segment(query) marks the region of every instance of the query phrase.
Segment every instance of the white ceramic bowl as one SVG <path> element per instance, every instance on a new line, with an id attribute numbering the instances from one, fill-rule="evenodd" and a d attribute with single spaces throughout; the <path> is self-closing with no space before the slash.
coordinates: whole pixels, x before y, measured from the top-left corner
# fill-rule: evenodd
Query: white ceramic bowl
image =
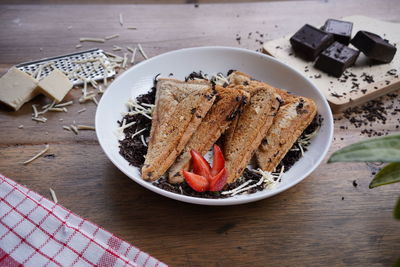
<path id="1" fill-rule="evenodd" d="M 181 201 L 198 204 L 209 205 L 231 205 L 251 202 L 273 196 L 295 185 L 307 177 L 323 160 L 331 144 L 333 133 L 333 119 L 329 105 L 322 94 L 309 79 L 294 69 L 276 59 L 266 55 L 252 51 L 238 48 L 226 47 L 200 47 L 177 50 L 163 54 L 140 63 L 127 70 L 110 85 L 101 99 L 97 109 L 95 122 L 97 137 L 102 148 L 110 160 L 123 172 L 134 181 L 146 188 L 164 196 Z M 251 75 L 258 80 L 264 81 L 276 87 L 286 89 L 296 94 L 314 99 L 318 107 L 318 112 L 323 118 L 323 123 L 317 136 L 313 138 L 307 152 L 290 170 L 283 175 L 282 180 L 275 188 L 261 191 L 253 194 L 243 195 L 237 195 L 233 197 L 221 199 L 209 199 L 186 196 L 177 194 L 163 190 L 141 179 L 139 169 L 130 165 L 119 153 L 119 146 L 115 131 L 118 126 L 116 121 L 121 119 L 121 112 L 126 111 L 126 103 L 129 98 L 134 98 L 139 95 L 148 92 L 152 86 L 155 75 L 161 73 L 161 77 L 168 77 L 169 73 L 174 73 L 174 78 L 182 79 L 193 71 L 202 71 L 208 74 L 225 73 L 231 69 L 239 70 Z"/>

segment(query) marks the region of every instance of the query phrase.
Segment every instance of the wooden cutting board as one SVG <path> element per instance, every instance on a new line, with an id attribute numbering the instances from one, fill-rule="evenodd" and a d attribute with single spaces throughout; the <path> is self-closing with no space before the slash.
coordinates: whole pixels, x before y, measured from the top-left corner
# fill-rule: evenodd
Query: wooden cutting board
<path id="1" fill-rule="evenodd" d="M 400 88 L 400 51 L 397 52 L 392 62 L 388 64 L 373 64 L 361 53 L 354 66 L 350 67 L 339 79 L 314 68 L 314 62 L 308 62 L 295 56 L 290 44 L 289 39 L 294 33 L 285 37 L 267 42 L 263 46 L 264 52 L 273 56 L 288 64 L 303 73 L 312 80 L 316 85 L 325 95 L 334 113 L 337 113 L 349 107 L 354 106 L 378 97 Z M 353 36 L 360 30 L 366 30 L 377 34 L 388 40 L 393 44 L 400 48 L 400 24 L 383 21 L 363 16 L 349 16 L 341 19 L 353 22 Z M 372 75 L 373 81 L 368 77 Z"/>

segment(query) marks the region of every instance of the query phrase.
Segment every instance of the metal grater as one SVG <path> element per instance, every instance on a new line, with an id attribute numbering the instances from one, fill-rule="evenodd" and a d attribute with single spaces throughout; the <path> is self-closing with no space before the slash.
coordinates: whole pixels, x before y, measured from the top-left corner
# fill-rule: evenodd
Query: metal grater
<path id="1" fill-rule="evenodd" d="M 55 68 L 63 71 L 74 85 L 78 85 L 84 82 L 82 78 L 89 80 L 101 80 L 112 77 L 116 74 L 115 69 L 106 67 L 112 64 L 102 49 L 95 49 L 49 58 L 46 58 L 34 61 L 22 63 L 15 66 L 20 70 L 23 71 L 33 76 L 39 80 L 45 77 Z M 79 63 L 79 61 L 89 60 L 92 59 L 99 59 L 92 62 Z M 79 70 L 78 74 L 73 74 L 74 70 Z"/>

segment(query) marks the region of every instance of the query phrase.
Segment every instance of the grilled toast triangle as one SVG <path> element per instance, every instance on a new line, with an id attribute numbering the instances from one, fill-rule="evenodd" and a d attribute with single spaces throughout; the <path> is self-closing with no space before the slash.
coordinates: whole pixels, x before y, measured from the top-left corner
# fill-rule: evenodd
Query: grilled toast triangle
<path id="1" fill-rule="evenodd" d="M 308 98 L 291 94 L 285 90 L 276 88 L 276 93 L 280 95 L 282 102 L 279 110 L 278 110 L 271 126 L 255 154 L 258 166 L 265 171 L 273 172 L 278 165 L 292 146 L 315 117 L 317 111 L 317 107 L 314 101 Z M 250 75 L 236 71 L 231 74 L 230 79 L 231 83 L 240 84 L 255 83 L 264 84 L 253 79 Z"/>
<path id="2" fill-rule="evenodd" d="M 262 170 L 272 172 L 276 168 L 292 146 L 315 117 L 317 109 L 315 102 L 311 99 L 303 97 L 294 97 L 292 95 L 290 101 L 285 101 L 285 103 L 280 109 L 273 123 L 256 152 L 256 157 L 257 163 Z"/>
<path id="3" fill-rule="evenodd" d="M 206 115 L 178 158 L 176 160 L 169 170 L 169 183 L 180 183 L 185 181 L 180 173 L 182 169 L 186 170 L 189 168 L 191 156 L 190 155 L 190 150 L 194 149 L 203 156 L 219 138 L 246 103 L 249 99 L 249 95 L 246 91 L 230 88 L 226 88 L 217 85 L 215 88 L 217 93 L 216 99 L 213 105 Z"/>
<path id="4" fill-rule="evenodd" d="M 213 87 L 208 81 L 202 80 L 191 81 L 185 82 L 173 79 L 158 79 L 156 87 L 156 93 L 155 108 L 152 115 L 152 124 L 148 149 L 142 171 L 142 178 L 146 180 L 155 180 L 161 177 L 173 163 L 191 137 L 214 102 L 216 93 Z"/>
<path id="5" fill-rule="evenodd" d="M 255 151 L 258 147 L 270 127 L 282 101 L 280 95 L 277 93 L 275 88 L 267 84 L 252 80 L 248 75 L 238 72 L 234 72 L 229 76 L 230 84 L 227 88 L 233 88 L 239 90 L 244 90 L 250 94 L 250 99 L 249 104 L 244 107 L 243 111 L 235 120 L 228 129 L 225 135 L 224 142 L 224 153 L 226 161 L 225 165 L 228 173 L 228 183 L 232 183 L 239 178 L 246 167 Z"/>

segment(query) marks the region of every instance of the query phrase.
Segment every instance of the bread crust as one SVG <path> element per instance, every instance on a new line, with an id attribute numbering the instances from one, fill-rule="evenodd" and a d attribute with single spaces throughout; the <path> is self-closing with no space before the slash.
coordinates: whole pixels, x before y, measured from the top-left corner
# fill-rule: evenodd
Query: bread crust
<path id="1" fill-rule="evenodd" d="M 270 127 L 282 101 L 275 88 L 267 84 L 252 80 L 248 75 L 238 72 L 234 72 L 229 77 L 231 84 L 229 87 L 246 91 L 250 94 L 250 99 L 249 104 L 245 106 L 243 111 L 231 125 L 227 131 L 224 141 L 224 153 L 226 161 L 225 166 L 228 172 L 228 177 L 227 182 L 232 183 L 239 178 Z"/>
<path id="2" fill-rule="evenodd" d="M 298 97 L 290 96 L 285 105 L 282 105 L 275 119 L 273 124 L 264 138 L 261 145 L 256 152 L 256 157 L 257 163 L 262 170 L 271 172 L 274 171 L 289 150 L 307 127 L 312 121 L 316 114 L 317 108 L 315 102 L 311 99 L 303 97 Z"/>
<path id="3" fill-rule="evenodd" d="M 184 82 L 173 79 L 159 79 L 157 83 L 157 88 L 155 106 L 152 116 L 152 124 L 149 143 L 145 161 L 141 171 L 143 180 L 155 180 L 161 177 L 173 163 L 193 134 L 212 105 L 215 99 L 215 92 L 211 85 L 208 81 L 192 81 Z"/>
<path id="4" fill-rule="evenodd" d="M 169 170 L 169 183 L 180 183 L 184 181 L 184 179 L 180 173 L 182 169 L 189 170 L 191 157 L 189 151 L 193 149 L 204 156 L 207 152 L 231 123 L 234 118 L 238 113 L 249 97 L 248 93 L 244 91 L 231 88 L 225 88 L 217 85 L 215 88 L 217 92 L 217 99 L 200 124 L 196 131 L 192 136 L 182 152 L 176 160 Z"/>

